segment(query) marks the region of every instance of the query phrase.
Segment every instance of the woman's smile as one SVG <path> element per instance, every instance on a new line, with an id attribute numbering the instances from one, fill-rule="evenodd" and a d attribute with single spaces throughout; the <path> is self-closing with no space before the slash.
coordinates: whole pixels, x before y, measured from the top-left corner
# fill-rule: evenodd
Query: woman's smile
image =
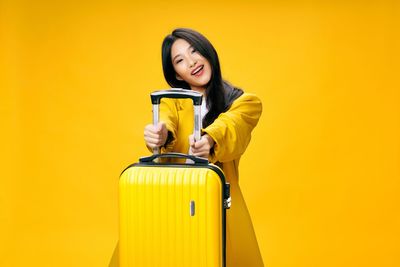
<path id="1" fill-rule="evenodd" d="M 202 65 L 198 67 L 191 72 L 191 75 L 193 75 L 197 77 L 201 76 L 203 73 L 203 71 L 204 65 Z"/>

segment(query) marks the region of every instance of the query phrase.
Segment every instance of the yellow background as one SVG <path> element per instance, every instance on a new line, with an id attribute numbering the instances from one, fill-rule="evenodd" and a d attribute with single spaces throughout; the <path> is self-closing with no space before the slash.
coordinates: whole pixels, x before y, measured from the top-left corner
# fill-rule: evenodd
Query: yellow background
<path id="1" fill-rule="evenodd" d="M 167 87 L 162 75 L 160 48 L 163 37 L 174 28 L 181 26 L 194 28 L 205 34 L 215 46 L 219 54 L 224 77 L 232 83 L 258 95 L 263 101 L 264 111 L 251 143 L 241 162 L 241 186 L 251 214 L 265 264 L 272 267 L 293 266 L 400 266 L 400 112 L 399 53 L 400 11 L 398 1 L 226 1 L 131 1 L 15 1 L 1 0 L 0 5 L 0 112 L 1 116 L 0 227 L 0 266 L 107 266 L 117 240 L 118 229 L 117 184 L 120 171 L 147 153 L 142 140 L 143 128 L 151 119 L 149 92 Z"/>

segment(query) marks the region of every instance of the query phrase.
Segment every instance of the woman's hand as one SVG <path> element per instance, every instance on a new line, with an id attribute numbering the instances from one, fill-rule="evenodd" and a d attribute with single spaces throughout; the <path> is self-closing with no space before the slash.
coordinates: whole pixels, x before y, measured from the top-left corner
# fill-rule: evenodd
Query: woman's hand
<path id="1" fill-rule="evenodd" d="M 144 138 L 147 146 L 153 149 L 153 148 L 157 148 L 163 146 L 166 142 L 168 135 L 168 131 L 164 122 L 159 122 L 157 126 L 155 126 L 151 124 L 145 126 L 144 133 Z"/>
<path id="2" fill-rule="evenodd" d="M 201 139 L 196 141 L 195 143 L 194 138 L 193 134 L 189 136 L 189 141 L 190 149 L 189 153 L 195 156 L 206 158 L 208 158 L 209 157 L 211 148 L 214 146 L 215 142 L 208 134 L 204 134 L 206 135 L 201 136 Z"/>

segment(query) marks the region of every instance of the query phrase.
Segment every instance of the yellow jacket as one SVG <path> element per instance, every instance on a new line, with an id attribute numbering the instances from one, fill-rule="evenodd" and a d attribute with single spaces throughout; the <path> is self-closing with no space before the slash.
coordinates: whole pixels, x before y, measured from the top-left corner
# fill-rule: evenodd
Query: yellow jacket
<path id="1" fill-rule="evenodd" d="M 240 157 L 245 151 L 251 139 L 251 133 L 253 129 L 257 124 L 262 111 L 262 105 L 260 100 L 256 95 L 245 93 L 234 101 L 228 111 L 221 113 L 217 119 L 210 125 L 201 131 L 211 136 L 215 142 L 213 151 L 208 160 L 213 163 L 219 162 L 229 182 L 238 182 L 238 168 Z M 188 153 L 189 149 L 189 135 L 193 133 L 193 108 L 192 101 L 187 99 L 167 99 L 162 101 L 160 108 L 160 120 L 166 123 L 167 129 L 172 133 L 173 139 L 162 150 L 162 152 L 172 152 Z"/>
<path id="2" fill-rule="evenodd" d="M 241 267 L 245 266 L 258 267 L 264 267 L 253 228 L 250 216 L 238 184 L 239 173 L 238 168 L 240 157 L 245 151 L 250 141 L 253 128 L 257 125 L 259 119 L 262 111 L 262 105 L 260 100 L 256 95 L 245 93 L 234 101 L 228 111 L 221 113 L 217 119 L 210 125 L 201 131 L 213 137 L 215 143 L 213 151 L 208 160 L 213 163 L 217 163 L 223 170 L 227 180 L 231 185 L 231 190 L 232 206 L 227 212 L 227 221 L 226 225 L 227 233 L 227 266 L 232 267 Z M 160 105 L 160 121 L 165 122 L 168 130 L 172 133 L 173 139 L 162 148 L 160 152 L 173 152 L 188 153 L 189 149 L 189 137 L 193 132 L 193 105 L 191 100 L 185 99 L 164 99 Z"/>

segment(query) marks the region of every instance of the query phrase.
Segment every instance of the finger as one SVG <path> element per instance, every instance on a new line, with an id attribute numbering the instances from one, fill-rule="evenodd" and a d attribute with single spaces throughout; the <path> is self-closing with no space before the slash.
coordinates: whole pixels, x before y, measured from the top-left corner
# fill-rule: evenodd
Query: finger
<path id="1" fill-rule="evenodd" d="M 159 134 L 160 132 L 161 131 L 157 129 L 157 126 L 151 125 L 147 125 L 145 128 L 144 132 L 146 133 L 153 134 Z"/>
<path id="2" fill-rule="evenodd" d="M 193 153 L 193 155 L 199 157 L 208 158 L 209 153 L 206 152 L 208 151 L 200 151 L 202 152 L 197 152 Z"/>
<path id="3" fill-rule="evenodd" d="M 209 153 L 209 149 L 208 149 L 204 146 L 205 147 L 196 148 L 198 147 L 193 147 L 192 150 L 194 154 L 204 154 Z M 197 143 L 196 144 L 197 146 Z"/>
<path id="4" fill-rule="evenodd" d="M 163 122 L 157 122 L 159 123 L 155 126 L 155 130 L 159 133 L 160 133 L 166 128 L 166 124 Z"/>
<path id="5" fill-rule="evenodd" d="M 150 144 L 154 146 L 161 146 L 161 140 L 158 138 L 145 137 L 145 140 L 147 144 Z"/>
<path id="6" fill-rule="evenodd" d="M 150 142 L 153 143 L 159 143 L 161 140 L 162 139 L 158 137 L 154 137 L 146 136 L 144 138 L 145 140 Z"/>
<path id="7" fill-rule="evenodd" d="M 161 139 L 161 135 L 159 134 L 154 133 L 150 132 L 145 132 L 144 135 L 145 139 L 147 136 L 147 138 L 160 139 Z"/>
<path id="8" fill-rule="evenodd" d="M 193 134 L 189 136 L 189 144 L 191 147 L 195 147 L 195 143 L 194 136 Z"/>
<path id="9" fill-rule="evenodd" d="M 206 147 L 207 141 L 208 140 L 203 139 L 199 139 L 201 140 L 196 141 L 194 145 L 195 148 L 198 149 L 202 149 L 205 145 Z"/>
<path id="10" fill-rule="evenodd" d="M 144 132 L 146 133 L 159 134 L 160 134 L 162 130 L 160 125 L 147 125 L 145 128 Z"/>
<path id="11" fill-rule="evenodd" d="M 166 128 L 166 126 L 165 122 L 161 122 L 163 121 L 159 122 L 157 126 L 161 129 Z"/>

